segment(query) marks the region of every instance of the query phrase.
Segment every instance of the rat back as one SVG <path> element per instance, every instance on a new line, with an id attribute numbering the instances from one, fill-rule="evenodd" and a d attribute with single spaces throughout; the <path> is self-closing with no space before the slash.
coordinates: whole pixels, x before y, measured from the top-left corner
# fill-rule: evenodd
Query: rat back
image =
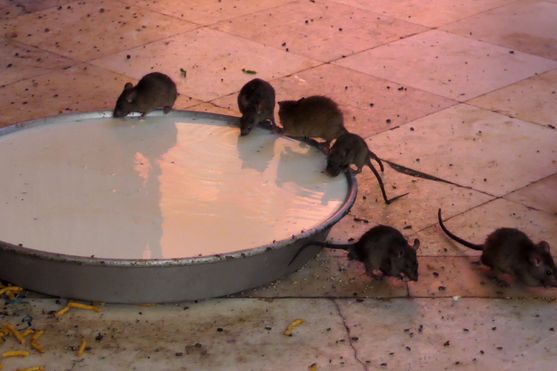
<path id="1" fill-rule="evenodd" d="M 557 281 L 556 277 L 557 271 L 555 264 L 549 250 L 549 246 L 545 241 L 535 245 L 525 233 L 513 228 L 499 228 L 487 237 L 481 259 L 482 263 L 497 271 L 515 275 L 519 280 L 528 285 L 533 286 L 552 286 L 557 285 Z"/>
<path id="2" fill-rule="evenodd" d="M 296 137 L 318 137 L 330 141 L 347 132 L 343 124 L 343 115 L 336 103 L 329 98 L 322 96 L 312 96 L 307 98 L 303 98 L 295 102 L 290 101 L 286 102 L 280 102 L 279 116 L 283 125 L 285 134 Z"/>
<path id="3" fill-rule="evenodd" d="M 359 169 L 363 167 L 367 163 L 369 156 L 369 150 L 365 140 L 358 135 L 351 133 L 346 133 L 338 138 L 337 142 L 341 140 L 344 141 L 340 144 L 350 148 L 347 158 L 350 160 L 349 164 L 353 164 Z"/>
<path id="4" fill-rule="evenodd" d="M 257 111 L 258 109 L 263 112 L 268 116 L 273 114 L 275 102 L 275 92 L 273 87 L 266 81 L 257 78 L 250 81 L 243 86 L 238 96 L 238 105 L 240 112 L 244 115 L 251 112 Z"/>
<path id="5" fill-rule="evenodd" d="M 395 277 L 399 277 L 403 274 L 413 280 L 417 280 L 417 274 L 418 264 L 416 254 L 416 250 L 420 244 L 416 239 L 414 248 L 410 246 L 402 234 L 397 230 L 389 226 L 379 225 L 368 230 L 356 244 L 355 248 L 362 257 L 367 270 L 370 274 L 375 270 L 379 269 L 386 275 Z"/>
<path id="6" fill-rule="evenodd" d="M 247 135 L 255 126 L 264 121 L 270 121 L 274 126 L 274 116 L 275 94 L 274 88 L 270 84 L 263 80 L 259 79 L 253 79 L 244 85 L 240 91 L 237 99 L 239 109 L 242 114 L 240 121 L 242 135 Z"/>
<path id="7" fill-rule="evenodd" d="M 327 158 L 327 165 L 326 172 L 333 176 L 337 176 L 341 171 L 346 170 L 349 166 L 353 164 L 360 170 L 367 162 L 369 155 L 369 150 L 364 140 L 358 135 L 350 133 L 346 133 L 338 137 L 329 151 Z"/>
<path id="8" fill-rule="evenodd" d="M 158 72 L 154 72 L 144 76 L 134 88 L 137 92 L 137 97 L 135 102 L 138 112 L 143 112 L 150 111 L 157 108 L 168 107 L 172 107 L 177 97 L 177 91 L 175 83 L 166 75 Z"/>

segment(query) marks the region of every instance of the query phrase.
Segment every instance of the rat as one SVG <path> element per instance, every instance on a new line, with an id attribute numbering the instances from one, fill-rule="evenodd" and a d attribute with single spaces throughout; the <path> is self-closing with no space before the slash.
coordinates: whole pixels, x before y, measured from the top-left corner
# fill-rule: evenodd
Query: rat
<path id="1" fill-rule="evenodd" d="M 250 81 L 243 86 L 237 98 L 239 110 L 243 114 L 240 120 L 241 132 L 241 136 L 248 135 L 255 126 L 265 121 L 269 121 L 274 129 L 276 126 L 274 118 L 275 92 L 274 88 L 266 81 L 257 78 Z"/>
<path id="2" fill-rule="evenodd" d="M 176 85 L 169 76 L 159 72 L 154 72 L 143 76 L 136 86 L 129 82 L 125 84 L 123 91 L 117 101 L 112 115 L 117 118 L 126 116 L 131 112 L 140 112 L 142 118 L 147 114 L 157 108 L 162 108 L 165 114 L 170 111 L 177 97 L 177 92 Z"/>
<path id="3" fill-rule="evenodd" d="M 375 159 L 379 165 L 382 172 L 385 171 L 382 162 L 376 154 L 370 151 L 364 139 L 358 135 L 351 133 L 347 133 L 338 137 L 327 155 L 327 163 L 326 172 L 333 177 L 337 176 L 340 172 L 347 169 L 351 170 L 350 165 L 353 164 L 358 168 L 353 172 L 359 174 L 362 170 L 364 165 L 368 166 L 375 176 L 379 184 L 385 203 L 389 204 L 399 198 L 409 194 L 407 193 L 388 199 L 385 191 L 383 182 L 380 175 L 371 162 L 371 158 Z"/>
<path id="4" fill-rule="evenodd" d="M 328 149 L 330 142 L 343 134 L 348 133 L 344 126 L 343 115 L 337 104 L 330 98 L 323 96 L 311 96 L 306 98 L 302 98 L 297 101 L 290 100 L 278 102 L 279 106 L 279 116 L 283 129 L 284 134 L 294 137 L 303 137 L 307 138 L 316 137 L 326 140 L 322 144 Z"/>
<path id="5" fill-rule="evenodd" d="M 523 283 L 529 286 L 550 286 L 557 287 L 557 268 L 550 252 L 550 246 L 545 240 L 536 244 L 523 232 L 514 228 L 500 228 L 488 235 L 483 245 L 471 243 L 455 235 L 447 229 L 443 223 L 441 215 L 441 209 L 438 209 L 438 221 L 441 228 L 450 238 L 467 247 L 475 250 L 482 251 L 480 261 L 492 270 L 496 277 L 502 273 L 511 274 Z"/>
<path id="6" fill-rule="evenodd" d="M 340 249 L 348 251 L 348 258 L 352 260 L 356 260 L 364 263 L 368 275 L 373 278 L 380 278 L 383 276 L 388 276 L 397 277 L 402 279 L 406 278 L 413 281 L 417 281 L 418 277 L 418 263 L 416 253 L 420 245 L 420 241 L 416 238 L 411 247 L 402 234 L 396 229 L 392 227 L 383 225 L 378 225 L 371 228 L 361 236 L 359 240 L 352 244 L 336 244 L 325 242 L 310 242 L 301 247 L 301 248 L 290 261 L 289 265 L 301 254 L 304 249 L 311 245 L 334 249 Z"/>

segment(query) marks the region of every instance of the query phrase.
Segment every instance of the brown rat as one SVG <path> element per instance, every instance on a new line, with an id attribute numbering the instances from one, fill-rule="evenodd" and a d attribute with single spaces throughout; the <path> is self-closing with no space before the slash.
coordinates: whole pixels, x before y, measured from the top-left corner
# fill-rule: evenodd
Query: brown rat
<path id="1" fill-rule="evenodd" d="M 369 229 L 358 241 L 352 244 L 335 244 L 324 242 L 310 242 L 304 245 L 295 255 L 291 260 L 289 265 L 309 246 L 313 245 L 327 248 L 347 250 L 349 259 L 357 260 L 364 263 L 367 273 L 373 278 L 377 278 L 384 275 L 401 278 L 406 278 L 413 281 L 417 281 L 418 277 L 418 264 L 416 252 L 420 244 L 419 240 L 415 239 L 411 247 L 402 234 L 396 229 L 392 227 L 383 225 L 379 225 Z"/>
<path id="2" fill-rule="evenodd" d="M 269 121 L 275 127 L 274 113 L 275 99 L 275 90 L 269 83 L 263 80 L 256 78 L 245 84 L 240 91 L 237 100 L 239 109 L 242 114 L 240 122 L 241 128 L 241 135 L 244 136 L 250 133 L 253 128 L 264 121 Z"/>
<path id="3" fill-rule="evenodd" d="M 371 162 L 371 158 L 375 159 L 379 165 L 382 172 L 384 170 L 382 162 L 368 147 L 364 139 L 358 135 L 351 133 L 347 133 L 338 137 L 328 153 L 326 170 L 329 175 L 336 176 L 342 171 L 349 169 L 352 164 L 358 168 L 355 171 L 356 174 L 360 173 L 364 165 L 368 166 L 375 176 L 379 184 L 385 203 L 389 204 L 393 201 L 408 194 L 407 193 L 388 199 L 385 191 L 383 182 L 380 175 Z"/>
<path id="4" fill-rule="evenodd" d="M 125 84 L 124 89 L 117 101 L 113 112 L 113 116 L 118 118 L 123 117 L 132 112 L 137 112 L 141 113 L 141 117 L 158 108 L 162 108 L 165 114 L 170 111 L 177 97 L 177 91 L 176 86 L 172 79 L 163 73 L 154 72 L 143 76 L 136 86 L 129 82 Z"/>
<path id="5" fill-rule="evenodd" d="M 550 253 L 550 246 L 546 241 L 542 241 L 536 244 L 530 240 L 526 234 L 515 228 L 500 228 L 488 235 L 483 245 L 474 244 L 463 239 L 455 235 L 447 229 L 443 223 L 441 215 L 441 208 L 438 211 L 438 221 L 441 228 L 450 238 L 465 246 L 475 250 L 482 251 L 481 262 L 492 270 L 495 275 L 502 273 L 511 274 L 517 278 L 523 283 L 529 286 L 550 286 L 557 287 L 557 268 L 553 259 Z"/>
<path id="6" fill-rule="evenodd" d="M 317 137 L 324 139 L 327 147 L 330 142 L 343 134 L 348 133 L 343 123 L 343 115 L 338 106 L 332 99 L 324 96 L 311 96 L 306 98 L 302 98 L 297 101 L 284 101 L 278 102 L 279 106 L 279 115 L 281 123 L 283 127 L 284 134 L 294 137 L 304 137 L 308 138 Z"/>

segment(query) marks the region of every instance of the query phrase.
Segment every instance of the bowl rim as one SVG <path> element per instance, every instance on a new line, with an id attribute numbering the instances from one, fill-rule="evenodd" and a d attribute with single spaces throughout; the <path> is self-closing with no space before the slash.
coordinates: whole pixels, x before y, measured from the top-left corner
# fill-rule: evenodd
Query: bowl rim
<path id="1" fill-rule="evenodd" d="M 6 242 L 0 239 L 0 252 L 14 254 L 31 258 L 93 266 L 136 267 L 145 267 L 178 266 L 196 264 L 207 264 L 229 259 L 244 258 L 264 253 L 281 247 L 288 246 L 293 242 L 304 239 L 333 226 L 348 213 L 356 200 L 357 192 L 357 183 L 354 175 L 348 170 L 344 172 L 348 185 L 348 190 L 345 200 L 335 212 L 322 222 L 312 228 L 297 233 L 288 238 L 253 248 L 239 250 L 232 252 L 195 257 L 163 259 L 132 259 L 88 257 L 68 254 L 48 252 Z M 24 121 L 0 128 L 0 136 L 11 134 L 26 129 L 54 123 L 62 123 L 70 121 L 83 121 L 97 118 L 102 119 L 112 118 L 112 111 L 92 111 L 88 112 L 63 114 Z M 176 109 L 165 115 L 160 109 L 149 113 L 149 117 L 185 115 L 190 115 L 194 119 L 208 119 L 226 121 L 230 123 L 240 122 L 238 117 L 207 112 Z M 304 142 L 324 152 L 317 142 L 311 139 L 287 138 Z M 121 119 L 137 118 L 140 114 L 134 113 Z M 261 125 L 264 129 L 271 130 L 270 124 Z"/>

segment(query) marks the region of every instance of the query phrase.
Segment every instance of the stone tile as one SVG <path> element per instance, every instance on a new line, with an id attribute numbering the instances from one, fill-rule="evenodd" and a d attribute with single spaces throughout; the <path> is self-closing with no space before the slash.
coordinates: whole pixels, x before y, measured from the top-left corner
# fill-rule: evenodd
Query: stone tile
<path id="1" fill-rule="evenodd" d="M 547 337 L 516 355 L 511 361 L 513 369 L 523 369 L 525 370 L 535 365 L 536 370 L 541 370 L 548 371 L 553 370 L 557 356 L 556 348 L 554 345 L 557 340 L 555 335 Z M 553 333 L 554 331 L 548 330 Z"/>
<path id="2" fill-rule="evenodd" d="M 431 27 L 435 27 L 467 17 L 508 3 L 508 0 L 484 0 L 478 1 L 456 0 L 437 0 L 433 1 L 411 0 L 403 1 L 381 0 L 334 0 L 342 3 L 383 14 L 389 15 L 406 21 Z"/>
<path id="3" fill-rule="evenodd" d="M 487 94 L 473 99 L 467 102 L 467 103 L 524 120 L 555 128 L 557 127 L 557 69 L 530 78 L 505 87 Z"/>
<path id="4" fill-rule="evenodd" d="M 43 0 L 39 1 L 33 0 L 2 0 L 0 3 L 0 20 L 14 18 L 20 15 L 25 14 L 31 13 L 47 9 L 49 8 L 61 6 L 69 3 L 76 0 Z"/>
<path id="5" fill-rule="evenodd" d="M 352 300 L 338 301 L 340 307 L 350 331 L 350 336 L 359 339 L 353 342 L 358 358 L 367 364 L 369 369 L 410 370 L 451 370 L 455 369 L 476 370 L 511 370 L 523 369 L 550 370 L 554 368 L 554 358 L 550 368 L 539 368 L 536 353 L 528 351 L 539 346 L 550 346 L 549 342 L 555 339 L 555 332 L 550 330 L 557 322 L 557 310 L 555 305 L 542 300 L 499 300 L 463 299 L 456 301 L 449 299 L 438 300 L 422 299 L 415 300 L 401 299 L 395 299 L 387 301 L 366 300 L 359 303 Z M 517 359 L 522 353 L 525 367 L 515 367 Z M 546 358 L 555 351 L 543 351 Z"/>
<path id="6" fill-rule="evenodd" d="M 309 262 L 298 271 L 284 278 L 263 287 L 243 292 L 233 296 L 238 297 L 263 298 L 299 297 L 324 297 L 339 298 L 362 297 L 381 298 L 404 297 L 408 295 L 406 283 L 396 278 L 380 280 L 372 280 L 366 273 L 362 263 L 348 260 L 346 252 L 333 250 L 323 250 L 317 257 Z M 346 237 L 337 241 L 344 242 L 348 239 Z"/>
<path id="7" fill-rule="evenodd" d="M 470 257 L 419 257 L 419 281 L 408 283 L 410 296 L 415 298 L 426 297 L 456 297 L 499 298 L 557 298 L 557 288 L 528 287 L 509 277 L 509 286 L 503 287 L 493 279 L 492 272 L 486 267 L 480 264 L 478 256 Z"/>
<path id="8" fill-rule="evenodd" d="M 344 112 L 345 124 L 349 131 L 356 133 L 364 137 L 377 133 L 445 108 L 456 103 L 455 101 L 381 79 L 377 78 L 339 66 L 330 64 L 325 64 L 320 66 L 271 81 L 276 91 L 276 101 L 292 99 L 298 99 L 304 96 L 317 95 L 327 95 L 336 101 Z M 214 100 L 214 104 L 231 109 L 237 110 L 237 92 L 231 95 Z M 278 105 L 274 116 L 278 119 Z"/>
<path id="9" fill-rule="evenodd" d="M 0 44 L 2 52 L 0 54 L 0 68 L 3 68 L 3 72 L 0 76 L 0 85 L 2 85 L 58 70 L 63 67 L 70 66 L 77 63 L 76 61 L 29 46 L 5 39 L 0 39 Z"/>
<path id="10" fill-rule="evenodd" d="M 341 65 L 379 77 L 405 84 L 456 100 L 464 101 L 531 76 L 557 67 L 557 62 L 516 51 L 513 55 L 505 48 L 441 31 L 433 30 L 363 52 L 347 58 L 333 62 Z"/>
<path id="11" fill-rule="evenodd" d="M 371 227 L 377 224 L 391 225 L 399 229 L 411 242 L 416 236 L 417 231 L 436 222 L 436 209 L 444 204 L 451 203 L 451 208 L 445 211 L 455 214 L 464 211 L 489 200 L 489 196 L 473 191 L 441 183 L 411 177 L 394 172 L 387 167 L 384 182 L 396 186 L 396 190 L 391 189 L 391 193 L 408 191 L 410 194 L 388 206 L 383 203 L 374 177 L 366 170 L 359 178 L 359 191 L 358 198 L 351 212 L 332 228 L 328 240 L 340 243 L 348 242 L 352 238 L 356 240 Z M 347 260 L 345 251 L 323 250 L 317 257 L 297 272 L 264 288 L 257 289 L 241 294 L 248 297 L 349 297 L 353 296 L 364 297 L 378 297 L 385 298 L 406 296 L 406 286 L 396 279 L 381 281 L 374 281 L 367 277 L 361 264 Z M 431 239 L 423 239 L 421 233 L 417 233 L 422 243 L 419 251 L 419 255 L 428 255 L 430 251 L 445 241 L 440 237 L 441 243 L 436 241 L 436 245 L 430 247 Z"/>
<path id="12" fill-rule="evenodd" d="M 266 79 L 272 79 L 314 66 L 317 62 L 272 48 L 263 46 L 257 43 L 217 31 L 204 28 L 176 36 L 166 40 L 153 43 L 104 58 L 93 61 L 93 64 L 138 78 L 153 70 L 163 71 L 176 81 L 179 92 L 206 101 L 237 91 L 248 81 L 255 77 Z M 245 74 L 241 69 L 256 71 L 257 75 Z M 272 60 L 281 60 L 280 64 L 271 64 Z M 180 69 L 186 70 L 186 78 L 182 76 Z"/>
<path id="13" fill-rule="evenodd" d="M 557 5 L 544 1 L 524 1 L 517 2 L 482 13 L 442 27 L 444 30 L 464 36 L 492 43 L 524 52 L 557 60 Z"/>
<path id="14" fill-rule="evenodd" d="M 557 174 L 555 174 L 539 181 L 531 184 L 504 197 L 509 200 L 520 203 L 528 207 L 548 212 L 557 215 Z M 557 245 L 557 238 L 554 243 Z"/>
<path id="15" fill-rule="evenodd" d="M 123 0 L 132 5 L 136 5 L 162 13 L 170 16 L 177 17 L 199 24 L 208 25 L 216 22 L 241 16 L 265 9 L 272 8 L 289 2 L 293 0 L 270 0 L 248 1 L 237 0 L 217 1 L 193 0 L 143 0 L 137 1 Z"/>
<path id="16" fill-rule="evenodd" d="M 84 61 L 134 47 L 198 27 L 191 23 L 132 6 L 127 5 L 115 0 L 86 0 L 72 3 L 61 8 L 52 8 L 43 11 L 21 16 L 16 19 L 0 22 L 0 32 L 8 38 L 13 38 L 23 43 L 39 47 L 52 52 Z"/>
<path id="17" fill-rule="evenodd" d="M 314 2 L 299 0 L 283 6 L 250 14 L 220 23 L 216 26 L 219 30 L 232 33 L 263 44 L 322 61 L 329 61 L 395 40 L 408 35 L 424 31 L 424 27 L 398 20 L 391 17 L 325 0 Z"/>
<path id="18" fill-rule="evenodd" d="M 555 173 L 557 169 L 557 131 L 470 106 L 461 104 L 412 122 L 394 130 L 385 132 L 367 139 L 370 148 L 395 163 L 494 195 L 501 196 Z"/>
<path id="19" fill-rule="evenodd" d="M 106 305 L 101 314 L 88 311 L 72 311 L 58 320 L 46 313 L 61 308 L 51 299 L 37 299 L 8 306 L 7 313 L 2 315 L 2 323 L 11 323 L 23 329 L 22 318 L 27 315 L 31 316 L 34 328 L 46 330 L 40 341 L 46 353 L 39 355 L 35 352 L 23 359 L 3 359 L 2 363 L 6 369 L 42 365 L 49 369 L 69 369 L 77 365 L 84 370 L 118 369 L 153 370 L 226 370 L 235 369 L 250 370 L 265 369 L 271 366 L 278 369 L 305 369 L 316 362 L 320 370 L 327 366 L 333 369 L 359 369 L 360 365 L 355 360 L 343 322 L 334 303 L 329 300 L 270 300 L 232 299 L 149 307 Z M 291 337 L 281 334 L 293 319 L 303 319 L 304 323 L 295 329 Z M 82 357 L 75 356 L 75 350 L 81 339 L 85 339 L 90 347 Z M 2 349 L 22 348 L 12 338 L 3 345 Z"/>
<path id="20" fill-rule="evenodd" d="M 133 80 L 126 76 L 111 72 L 98 67 L 83 64 L 78 66 L 10 84 L 0 89 L 0 107 L 3 113 L 0 117 L 0 127 L 6 125 L 37 118 L 52 116 L 64 113 L 106 110 L 111 111 L 125 83 Z M 200 102 L 195 100 L 189 100 L 193 104 Z M 190 99 L 184 96 L 178 99 Z"/>
<path id="21" fill-rule="evenodd" d="M 375 177 L 367 167 L 357 176 L 358 186 L 358 198 L 349 215 L 342 220 L 339 224 L 348 223 L 347 227 L 351 228 L 349 224 L 354 223 L 363 227 L 357 230 L 362 233 L 370 227 L 376 224 L 383 224 L 390 225 L 400 230 L 411 239 L 414 233 L 436 223 L 437 219 L 437 210 L 444 205 L 452 205 L 446 209 L 446 213 L 458 214 L 492 199 L 492 197 L 473 190 L 460 187 L 445 183 L 418 178 L 399 173 L 393 170 L 385 162 L 385 172 L 382 176 L 388 198 L 409 192 L 405 196 L 388 205 L 384 203 Z M 331 231 L 331 236 L 343 238 L 343 234 L 337 235 L 338 225 Z M 379 151 L 375 151 L 378 156 L 383 154 Z M 365 220 L 358 222 L 354 218 Z"/>
<path id="22" fill-rule="evenodd" d="M 488 234 L 501 227 L 517 228 L 523 231 L 535 242 L 542 240 L 548 241 L 552 247 L 552 253 L 557 257 L 557 230 L 555 226 L 557 222 L 557 216 L 538 211 L 503 199 L 497 199 L 450 218 L 445 215 L 454 206 L 443 206 L 443 218 L 446 226 L 459 236 L 474 243 L 483 243 Z M 418 237 L 423 244 L 420 251 L 420 255 L 431 256 L 479 256 L 480 252 L 469 249 L 447 238 L 436 224 L 409 236 L 411 238 Z"/>

